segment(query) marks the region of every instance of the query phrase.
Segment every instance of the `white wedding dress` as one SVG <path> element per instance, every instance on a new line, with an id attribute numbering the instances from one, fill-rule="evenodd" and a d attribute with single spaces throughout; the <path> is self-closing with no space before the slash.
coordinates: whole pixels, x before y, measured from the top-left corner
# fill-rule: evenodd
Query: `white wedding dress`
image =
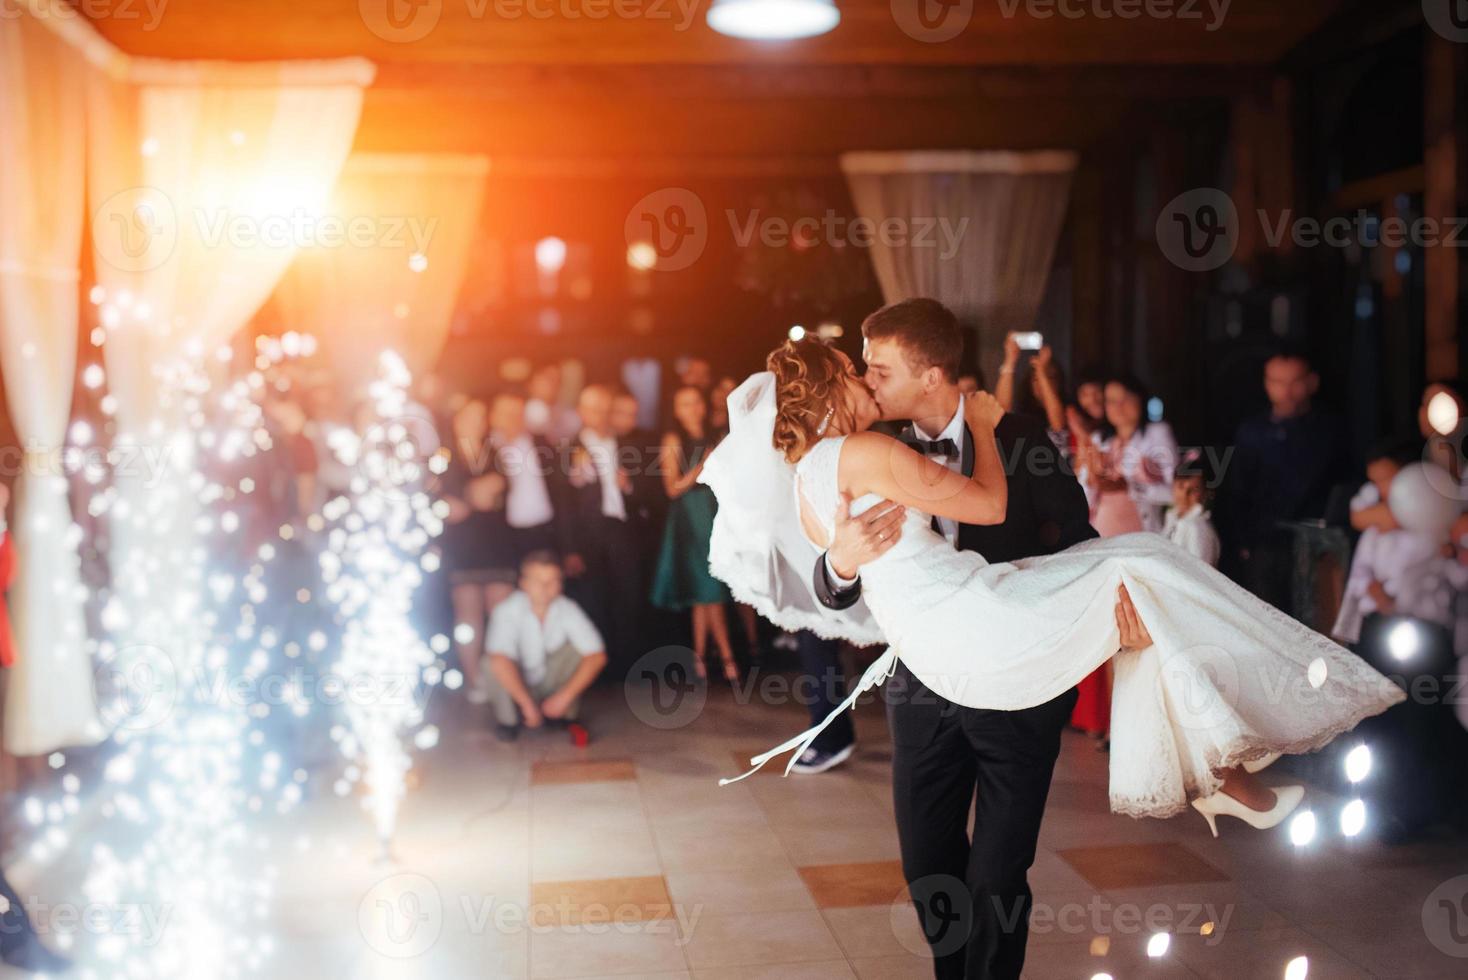
<path id="1" fill-rule="evenodd" d="M 1166 818 L 1220 789 L 1218 771 L 1277 752 L 1294 755 L 1314 750 L 1405 698 L 1397 687 L 1352 653 L 1273 608 L 1158 535 L 1142 533 L 1084 543 L 1059 554 L 991 565 L 978 553 L 956 550 L 930 527 L 930 516 L 909 508 L 898 544 L 861 570 L 865 612 L 825 615 L 794 582 L 795 574 L 808 578 L 822 549 L 802 537 L 803 553 L 768 527 L 798 519 L 793 498 L 798 489 L 829 533 L 839 504 L 837 472 L 845 437 L 823 439 L 794 468 L 795 479 L 769 486 L 777 469 L 754 475 L 755 441 L 765 433 L 760 403 L 771 393 L 745 391 L 760 375 L 730 397 L 731 408 L 742 392 L 755 403 L 739 405 L 744 437 L 731 436 L 709 460 L 703 477 L 721 497 L 709 559 L 713 572 L 775 623 L 869 643 L 874 629 L 890 648 L 865 674 L 839 712 L 890 674 L 898 657 L 931 691 L 971 708 L 1013 710 L 1037 706 L 1058 697 L 1108 660 L 1114 659 L 1109 797 L 1114 813 Z M 1123 583 L 1155 643 L 1143 651 L 1120 651 L 1114 609 Z M 747 494 L 764 484 L 764 493 L 788 493 L 782 506 L 727 500 L 736 487 Z M 753 760 L 756 769 L 775 755 L 808 745 L 824 724 Z M 853 515 L 879 502 L 869 495 L 853 503 Z"/>

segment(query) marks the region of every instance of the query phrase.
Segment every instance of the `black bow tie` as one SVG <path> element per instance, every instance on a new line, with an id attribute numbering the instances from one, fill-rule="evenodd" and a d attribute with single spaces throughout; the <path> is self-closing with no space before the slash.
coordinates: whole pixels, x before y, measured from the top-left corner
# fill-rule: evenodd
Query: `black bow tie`
<path id="1" fill-rule="evenodd" d="M 907 443 L 916 451 L 926 456 L 933 456 L 956 457 L 958 453 L 958 447 L 952 439 L 944 438 L 932 441 L 915 437 Z"/>

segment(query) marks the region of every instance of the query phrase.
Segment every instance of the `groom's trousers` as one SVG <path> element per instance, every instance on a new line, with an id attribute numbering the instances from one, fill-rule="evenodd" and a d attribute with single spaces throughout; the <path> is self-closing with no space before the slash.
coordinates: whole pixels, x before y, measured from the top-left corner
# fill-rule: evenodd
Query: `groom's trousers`
<path id="1" fill-rule="evenodd" d="M 1026 876 L 1033 861 L 1061 735 L 1078 697 L 1074 690 L 1035 708 L 1010 712 L 967 709 L 942 700 L 901 667 L 891 683 L 907 681 L 888 693 L 888 708 L 894 743 L 894 799 L 904 873 L 925 935 L 932 948 L 937 980 L 1019 980 L 1024 961 L 1032 899 Z M 973 837 L 968 833 L 970 806 L 974 808 Z"/>

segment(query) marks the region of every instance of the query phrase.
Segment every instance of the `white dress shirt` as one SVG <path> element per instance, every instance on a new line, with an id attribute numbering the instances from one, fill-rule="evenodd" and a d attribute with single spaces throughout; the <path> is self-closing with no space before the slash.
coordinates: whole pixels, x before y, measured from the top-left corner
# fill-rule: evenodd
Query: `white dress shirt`
<path id="1" fill-rule="evenodd" d="M 544 462 L 537 457 L 535 439 L 526 431 L 516 439 L 502 444 L 498 448 L 500 465 L 508 485 L 506 496 L 506 520 L 511 528 L 526 528 L 542 526 L 552 520 L 554 511 L 545 474 L 542 468 Z"/>
<path id="2" fill-rule="evenodd" d="M 524 682 L 532 687 L 544 681 L 548 654 L 570 643 L 583 657 L 605 651 L 602 637 L 580 606 L 568 597 L 561 596 L 551 602 L 543 621 L 536 616 L 527 593 L 517 591 L 493 610 L 486 638 L 486 653 L 500 655 L 517 662 Z"/>
<path id="3" fill-rule="evenodd" d="M 918 437 L 928 441 L 951 440 L 959 452 L 952 457 L 937 455 L 929 457 L 952 471 L 961 473 L 963 468 L 962 452 L 965 444 L 966 428 L 964 413 L 965 398 L 960 394 L 956 413 L 936 436 L 930 436 L 917 422 L 913 422 L 913 430 Z M 959 526 L 958 522 L 952 518 L 936 517 L 936 521 L 939 529 L 950 544 L 956 544 Z"/>
<path id="4" fill-rule="evenodd" d="M 1174 544 L 1208 564 L 1216 567 L 1221 555 L 1221 546 L 1219 537 L 1211 522 L 1211 516 L 1199 503 L 1186 513 L 1179 515 L 1175 507 L 1168 511 L 1164 524 L 1163 535 Z"/>
<path id="5" fill-rule="evenodd" d="M 602 499 L 602 512 L 604 516 L 623 521 L 627 520 L 626 504 L 618 481 L 618 443 L 614 436 L 602 438 L 587 428 L 581 431 L 580 441 L 588 452 L 600 483 Z"/>
<path id="6" fill-rule="evenodd" d="M 932 438 L 914 421 L 913 426 L 914 433 L 920 438 L 930 441 L 936 441 L 946 438 L 951 440 L 958 449 L 958 454 L 953 457 L 939 455 L 928 457 L 955 472 L 963 472 L 962 454 L 966 439 L 965 402 L 964 396 L 960 394 L 956 413 L 938 435 Z M 950 544 L 957 545 L 958 522 L 949 518 L 937 517 L 936 521 L 941 532 Z M 856 584 L 857 579 L 845 579 L 836 573 L 827 554 L 825 560 L 827 573 L 831 583 L 841 590 L 849 589 Z"/>
<path id="7" fill-rule="evenodd" d="M 1338 619 L 1332 631 L 1334 636 L 1353 643 L 1359 639 L 1361 625 L 1367 615 L 1380 611 L 1368 590 L 1372 582 L 1377 580 L 1396 602 L 1398 613 L 1419 615 L 1437 621 L 1437 617 L 1409 611 L 1421 602 L 1422 581 L 1447 563 L 1439 556 L 1443 542 L 1426 535 L 1404 530 L 1384 532 L 1370 527 L 1360 537 L 1353 557 Z"/>

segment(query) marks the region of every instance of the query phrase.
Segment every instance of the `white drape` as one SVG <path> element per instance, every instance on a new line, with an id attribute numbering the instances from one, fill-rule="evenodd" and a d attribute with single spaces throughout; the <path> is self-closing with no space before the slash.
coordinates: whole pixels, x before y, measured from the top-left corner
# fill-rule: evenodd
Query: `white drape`
<path id="1" fill-rule="evenodd" d="M 112 507 L 110 565 L 120 611 L 119 643 L 158 649 L 176 659 L 187 646 L 171 618 L 185 595 L 159 596 L 158 583 L 174 582 L 189 567 L 188 550 L 195 540 L 196 478 L 183 434 L 188 405 L 158 379 L 159 368 L 181 357 L 206 357 L 222 347 L 263 306 L 299 249 L 317 235 L 327 199 L 350 150 L 372 66 L 359 60 L 302 64 L 179 64 L 132 60 L 125 69 L 94 72 L 90 89 L 92 241 L 107 338 L 105 352 L 109 389 L 116 398 L 117 444 L 135 448 L 126 458 L 157 461 L 152 466 L 114 474 L 118 502 Z"/>
<path id="2" fill-rule="evenodd" d="M 8 681 L 4 727 L 5 750 L 18 755 L 34 755 L 98 740 L 92 668 L 85 644 L 85 624 L 76 543 L 60 454 L 71 406 L 78 330 L 78 275 L 84 202 L 84 64 L 73 48 L 32 18 L 0 17 L 0 134 L 5 160 L 0 166 L 0 353 L 10 414 L 24 451 L 12 519 L 18 558 L 17 576 L 10 600 L 14 616 L 17 659 Z"/>
<path id="3" fill-rule="evenodd" d="M 1044 292 L 1065 214 L 1077 157 L 1070 152 L 1046 151 L 1034 153 L 930 151 L 903 153 L 847 153 L 841 158 L 858 214 L 878 225 L 896 219 L 899 234 L 876 235 L 870 250 L 878 280 L 888 303 L 921 296 L 936 298 L 948 306 L 967 324 L 978 327 L 980 361 L 992 379 L 1007 332 L 1031 329 Z"/>
<path id="4" fill-rule="evenodd" d="M 311 65 L 217 65 L 132 62 L 124 80 L 106 72 L 94 73 L 91 94 L 93 241 L 98 280 L 114 309 L 107 350 L 109 381 L 118 399 L 122 429 L 136 435 L 154 415 L 152 369 L 161 357 L 179 354 L 188 344 L 208 352 L 229 339 L 265 302 L 299 249 L 318 235 L 327 199 L 346 159 L 356 129 L 364 87 L 373 76 L 370 64 L 352 60 Z"/>
<path id="5" fill-rule="evenodd" d="M 358 154 L 349 158 L 326 210 L 344 234 L 324 239 L 299 253 L 277 291 L 275 300 L 288 328 L 315 333 L 343 391 L 357 394 L 375 377 L 378 354 L 390 348 L 400 354 L 415 375 L 432 368 L 444 348 L 479 218 L 489 161 L 485 156 Z"/>
<path id="6" fill-rule="evenodd" d="M 74 374 L 81 233 L 89 212 L 96 278 L 106 293 L 108 387 L 118 402 L 119 442 L 142 443 L 167 459 L 179 404 L 165 410 L 153 368 L 191 349 L 210 351 L 242 326 L 268 297 L 312 226 L 348 154 L 373 66 L 359 59 L 314 63 L 169 62 L 128 57 L 57 0 L 19 0 L 0 21 L 0 127 L 6 159 L 0 169 L 0 336 L 11 411 L 25 444 L 54 453 L 63 442 Z M 60 468 L 29 456 L 15 511 L 20 572 L 15 594 L 19 664 L 8 684 L 5 735 L 8 750 L 26 755 L 92 739 L 96 734 L 92 673 L 83 646 L 76 551 Z M 147 588 L 145 571 L 158 563 L 121 561 L 136 546 L 184 548 L 191 531 L 186 514 L 191 487 L 159 487 L 159 473 L 141 471 L 116 474 L 122 507 L 114 508 L 112 566 L 118 592 Z M 163 479 L 188 473 L 188 461 L 172 458 Z"/>

